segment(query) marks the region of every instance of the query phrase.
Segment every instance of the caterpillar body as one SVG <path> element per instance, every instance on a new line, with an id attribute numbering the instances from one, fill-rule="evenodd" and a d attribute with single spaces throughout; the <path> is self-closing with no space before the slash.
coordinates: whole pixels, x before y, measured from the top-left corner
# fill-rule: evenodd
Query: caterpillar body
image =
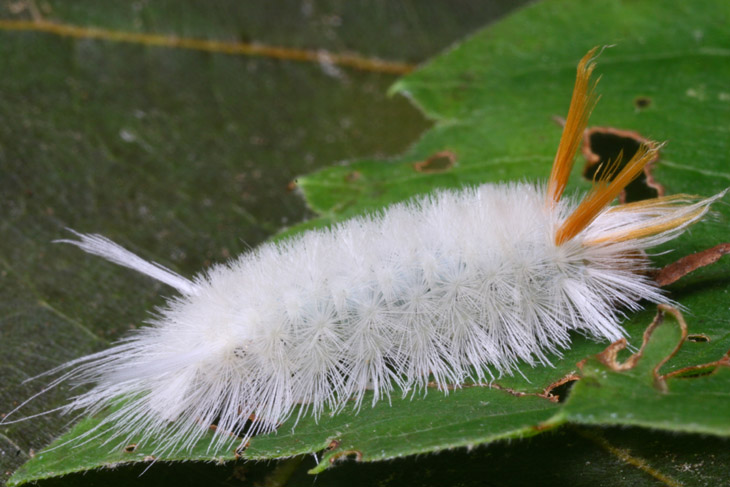
<path id="1" fill-rule="evenodd" d="M 658 144 L 646 144 L 611 178 L 600 179 L 582 200 L 561 197 L 595 97 L 593 49 L 579 63 L 572 101 L 549 181 L 546 185 L 524 183 L 490 184 L 458 191 L 447 191 L 389 207 L 378 214 L 352 219 L 328 229 L 310 231 L 282 243 L 270 243 L 225 264 L 217 265 L 190 280 L 156 264 L 144 260 L 101 236 L 77 233 L 78 240 L 65 240 L 86 251 L 153 277 L 179 291 L 152 322 L 109 349 L 64 364 L 61 380 L 92 386 L 63 408 L 94 413 L 116 404 L 100 425 L 112 427 L 120 442 L 134 437 L 137 444 L 164 435 L 163 449 L 191 448 L 216 421 L 215 444 L 227 443 L 234 432 L 245 443 L 253 434 L 270 432 L 294 413 L 319 415 L 325 408 L 338 412 L 348 404 L 358 407 L 370 389 L 373 403 L 393 395 L 422 390 L 430 383 L 445 391 L 447 386 L 515 371 L 518 363 L 549 364 L 549 356 L 569 347 L 572 330 L 599 340 L 615 340 L 625 334 L 620 324 L 624 311 L 639 309 L 641 300 L 657 303 L 670 302 L 647 275 L 650 264 L 643 251 L 670 240 L 701 218 L 723 193 L 704 199 L 681 194 L 617 206 L 608 205 L 659 151 Z"/>

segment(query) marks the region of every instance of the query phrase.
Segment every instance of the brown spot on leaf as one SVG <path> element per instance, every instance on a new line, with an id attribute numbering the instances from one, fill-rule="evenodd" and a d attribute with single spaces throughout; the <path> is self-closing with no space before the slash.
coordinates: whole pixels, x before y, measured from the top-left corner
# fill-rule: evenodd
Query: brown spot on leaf
<path id="1" fill-rule="evenodd" d="M 463 384 L 459 385 L 459 384 L 453 385 L 455 384 L 449 384 L 441 385 L 434 381 L 427 382 L 427 387 L 436 389 L 440 389 L 442 388 L 449 391 L 453 391 L 461 388 L 489 386 L 486 384 Z"/>
<path id="2" fill-rule="evenodd" d="M 416 171 L 422 173 L 441 173 L 450 170 L 456 163 L 456 155 L 450 151 L 441 151 L 432 155 L 425 160 L 414 163 L 413 166 Z"/>
<path id="3" fill-rule="evenodd" d="M 600 179 L 611 165 L 609 161 L 614 161 L 621 157 L 622 165 L 615 171 L 617 175 L 623 165 L 629 161 L 642 144 L 651 144 L 650 140 L 645 138 L 635 131 L 623 130 L 611 127 L 591 127 L 584 132 L 582 148 L 582 153 L 587 161 L 582 174 L 587 180 L 592 181 Z M 664 192 L 663 186 L 654 180 L 652 173 L 653 166 L 658 158 L 658 155 L 646 165 L 641 175 L 635 180 L 627 185 L 619 196 L 620 204 L 663 196 Z"/>
<path id="4" fill-rule="evenodd" d="M 441 384 L 441 385 L 434 381 L 430 381 L 427 385 L 427 387 L 441 390 L 453 391 L 461 389 L 466 389 L 476 387 L 480 387 L 496 389 L 512 395 L 516 397 L 531 396 L 536 396 L 553 401 L 553 399 L 547 397 L 540 393 L 530 393 L 505 387 L 495 382 L 483 383 L 450 384 Z"/>
<path id="5" fill-rule="evenodd" d="M 247 443 L 238 446 L 234 451 L 234 458 L 239 459 L 247 448 L 249 447 L 250 443 L 251 442 L 245 442 Z"/>
<path id="6" fill-rule="evenodd" d="M 361 179 L 362 175 L 359 171 L 352 171 L 347 174 L 346 174 L 344 178 L 346 182 L 355 182 Z"/>
<path id="7" fill-rule="evenodd" d="M 673 263 L 666 266 L 659 271 L 655 279 L 658 286 L 664 287 L 669 285 L 697 269 L 714 263 L 722 257 L 730 252 L 730 243 L 721 243 L 709 249 L 686 256 Z"/>
<path id="8" fill-rule="evenodd" d="M 627 342 L 625 338 L 621 338 L 607 346 L 604 350 L 597 355 L 599 361 L 610 368 L 615 371 L 623 371 L 632 368 L 635 364 L 635 362 L 630 365 L 626 362 L 623 364 L 618 363 L 617 358 L 620 351 L 626 349 Z M 578 363 L 579 368 L 582 368 L 586 361 L 584 360 Z"/>
<path id="9" fill-rule="evenodd" d="M 522 391 L 517 390 L 510 388 L 508 388 L 496 383 L 487 385 L 487 386 L 507 393 L 517 397 L 522 397 L 530 395 L 531 396 L 538 396 L 542 397 L 542 394 L 533 393 L 529 393 Z"/>
<path id="10" fill-rule="evenodd" d="M 289 193 L 290 192 L 294 191 L 297 187 L 297 180 L 292 180 L 294 181 L 291 181 L 287 184 L 286 189 Z"/>
<path id="11" fill-rule="evenodd" d="M 556 428 L 557 425 L 553 422 L 547 421 L 538 424 L 531 427 L 532 430 L 538 432 L 543 432 L 552 429 Z"/>
<path id="12" fill-rule="evenodd" d="M 137 446 L 137 444 L 133 443 L 124 447 L 124 452 L 127 453 L 132 453 L 136 450 Z"/>
<path id="13" fill-rule="evenodd" d="M 337 448 L 341 444 L 340 440 L 334 439 L 328 444 L 327 448 L 326 446 L 326 451 L 331 451 Z"/>

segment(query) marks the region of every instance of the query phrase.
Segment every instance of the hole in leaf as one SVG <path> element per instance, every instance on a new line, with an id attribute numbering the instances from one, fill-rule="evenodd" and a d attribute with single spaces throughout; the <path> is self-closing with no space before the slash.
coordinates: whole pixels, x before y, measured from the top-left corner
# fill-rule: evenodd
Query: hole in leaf
<path id="1" fill-rule="evenodd" d="M 569 392 L 578 380 L 579 379 L 572 379 L 564 382 L 556 386 L 549 390 L 549 395 L 557 398 L 558 403 L 562 403 L 567 399 Z"/>
<path id="2" fill-rule="evenodd" d="M 346 450 L 334 454 L 329 460 L 330 464 L 334 464 L 337 461 L 348 458 L 354 459 L 356 461 L 361 461 L 363 455 L 361 451 L 357 450 Z"/>
<path id="3" fill-rule="evenodd" d="M 584 178 L 590 181 L 598 180 L 604 177 L 612 162 L 621 157 L 620 163 L 614 174 L 618 173 L 638 150 L 641 144 L 648 141 L 635 132 L 608 128 L 595 127 L 587 131 L 583 143 L 583 154 L 587 161 L 583 173 Z M 663 187 L 654 180 L 651 172 L 652 166 L 655 161 L 651 161 L 637 178 L 626 186 L 619 197 L 621 203 L 626 203 L 663 196 Z"/>
<path id="4" fill-rule="evenodd" d="M 680 370 L 672 374 L 672 378 L 685 379 L 691 379 L 711 375 L 717 369 L 717 365 L 712 364 L 708 365 L 689 367 Z"/>
<path id="5" fill-rule="evenodd" d="M 710 342 L 710 338 L 706 335 L 702 334 L 692 334 L 687 336 L 687 340 L 693 342 L 703 343 Z"/>
<path id="6" fill-rule="evenodd" d="M 652 98 L 644 96 L 640 96 L 634 99 L 634 106 L 638 109 L 642 109 L 646 108 L 650 106 L 652 102 Z"/>
<path id="7" fill-rule="evenodd" d="M 124 447 L 124 452 L 127 453 L 131 453 L 135 451 L 137 447 L 137 444 L 133 443 Z"/>

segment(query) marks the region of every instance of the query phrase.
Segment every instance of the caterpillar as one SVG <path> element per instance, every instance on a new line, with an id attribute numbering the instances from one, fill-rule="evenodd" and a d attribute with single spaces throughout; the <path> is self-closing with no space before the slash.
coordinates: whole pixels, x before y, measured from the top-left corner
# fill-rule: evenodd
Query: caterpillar
<path id="1" fill-rule="evenodd" d="M 143 259 L 100 235 L 75 233 L 76 239 L 60 240 L 165 283 L 178 291 L 148 324 L 106 350 L 68 362 L 52 372 L 62 374 L 52 385 L 67 381 L 88 387 L 61 409 L 93 414 L 110 409 L 97 428 L 111 428 L 120 442 L 134 438 L 138 444 L 163 436 L 162 449 L 189 449 L 216 423 L 212 447 L 228 443 L 233 433 L 244 444 L 252 435 L 270 432 L 294 414 L 319 416 L 326 408 L 337 413 L 350 404 L 359 408 L 370 390 L 373 404 L 394 395 L 423 390 L 431 383 L 444 392 L 451 386 L 513 373 L 519 364 L 550 365 L 550 357 L 569 347 L 571 331 L 599 340 L 617 340 L 625 334 L 620 322 L 627 312 L 639 309 L 642 301 L 662 304 L 671 302 L 646 273 L 652 267 L 644 251 L 675 238 L 704 215 L 725 192 L 704 199 L 682 194 L 614 206 L 609 205 L 657 154 L 661 145 L 645 142 L 620 170 L 614 162 L 582 199 L 563 196 L 579 144 L 597 100 L 593 75 L 595 48 L 579 61 L 570 108 L 547 183 L 486 184 L 457 191 L 443 191 L 389 207 L 376 214 L 354 218 L 327 229 L 311 230 L 282 242 L 267 243 L 226 263 L 218 264 L 190 279 Z"/>

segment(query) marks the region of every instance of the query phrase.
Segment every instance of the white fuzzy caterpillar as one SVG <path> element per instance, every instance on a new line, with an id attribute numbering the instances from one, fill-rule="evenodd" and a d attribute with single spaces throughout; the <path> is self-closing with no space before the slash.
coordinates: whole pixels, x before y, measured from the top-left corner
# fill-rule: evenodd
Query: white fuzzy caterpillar
<path id="1" fill-rule="evenodd" d="M 158 279 L 180 292 L 148 327 L 142 328 L 108 350 L 72 361 L 62 379 L 94 386 L 64 408 L 95 413 L 115 403 L 117 407 L 101 423 L 113 426 L 116 438 L 142 441 L 164 434 L 163 448 L 188 449 L 217 421 L 216 443 L 228 443 L 231 431 L 246 440 L 253 434 L 271 431 L 303 403 L 299 413 L 319 415 L 325 407 L 337 411 L 349 404 L 360 405 L 366 390 L 373 390 L 373 403 L 387 396 L 425 388 L 431 380 L 440 388 L 497 373 L 513 373 L 518 363 L 549 364 L 548 356 L 569 346 L 571 330 L 603 341 L 622 337 L 622 310 L 637 310 L 640 301 L 669 302 L 646 274 L 649 264 L 642 251 L 674 238 L 688 226 L 702 218 L 710 204 L 725 193 L 703 200 L 681 195 L 614 207 L 607 206 L 655 154 L 656 146 L 642 147 L 612 182 L 602 181 L 580 202 L 561 198 L 578 144 L 593 103 L 590 52 L 580 63 L 573 100 L 551 177 L 547 186 L 526 184 L 485 185 L 460 191 L 448 191 L 388 208 L 378 215 L 352 219 L 326 230 L 312 230 L 283 243 L 269 243 L 226 264 L 216 266 L 190 280 L 140 258 L 101 236 L 80 234 L 71 242 L 84 250 Z M 243 431 L 248 418 L 255 418 L 252 428 Z"/>

